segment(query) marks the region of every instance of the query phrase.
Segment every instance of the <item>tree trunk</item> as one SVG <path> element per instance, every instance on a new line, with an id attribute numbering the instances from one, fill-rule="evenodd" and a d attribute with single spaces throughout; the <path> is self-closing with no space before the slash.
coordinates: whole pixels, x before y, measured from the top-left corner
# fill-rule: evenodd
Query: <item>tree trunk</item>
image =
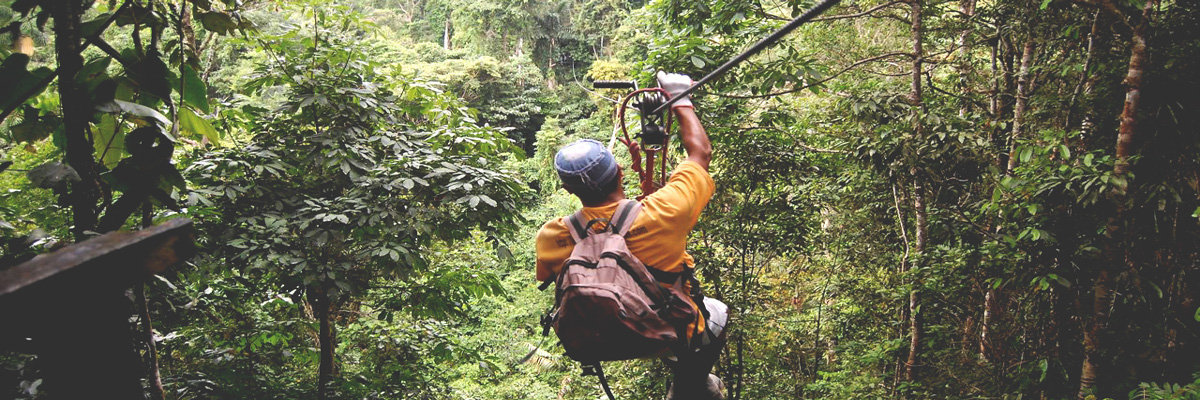
<path id="1" fill-rule="evenodd" d="M 66 160 L 69 166 L 75 170 L 81 180 L 72 184 L 68 194 L 73 213 L 73 223 L 72 232 L 77 242 L 86 239 L 84 232 L 94 229 L 97 222 L 98 212 L 96 208 L 100 193 L 88 124 L 91 118 L 93 108 L 86 90 L 76 83 L 75 78 L 83 66 L 82 47 L 81 17 L 83 13 L 83 2 L 79 0 L 62 0 L 48 3 L 48 7 L 54 19 L 55 46 L 58 63 L 58 83 L 64 122 L 64 135 L 66 139 Z"/>
<path id="2" fill-rule="evenodd" d="M 1029 37 L 1023 47 L 1017 80 L 1015 107 L 1013 113 L 1013 126 L 1010 138 L 1009 154 L 1006 172 L 1011 173 L 1019 164 L 1019 158 L 1016 153 L 1018 146 L 1018 140 L 1024 138 L 1026 129 L 1025 116 L 1028 105 L 1028 99 L 1031 83 L 1029 70 L 1032 62 L 1032 56 L 1036 46 L 1033 38 Z"/>
<path id="3" fill-rule="evenodd" d="M 162 384 L 160 365 L 157 351 L 148 299 L 145 294 L 146 282 L 139 282 L 135 287 L 135 296 L 140 313 L 139 317 L 142 323 L 142 334 L 146 341 L 147 358 L 149 366 L 148 378 L 151 391 L 151 400 L 165 400 L 165 391 Z M 153 225 L 152 205 L 148 202 L 144 202 L 142 209 L 141 227 L 145 229 Z"/>
<path id="4" fill-rule="evenodd" d="M 905 365 L 904 381 L 913 382 L 917 378 L 920 348 L 920 342 L 923 335 L 923 321 L 919 308 L 920 303 L 919 290 L 915 287 L 916 279 L 910 292 L 908 309 L 910 332 L 910 339 L 908 355 Z M 924 264 L 923 254 L 926 247 L 928 232 L 926 202 L 922 180 L 918 177 L 914 184 L 914 212 L 916 217 L 915 230 L 915 245 L 914 249 L 918 265 Z"/>
<path id="5" fill-rule="evenodd" d="M 924 133 L 922 118 L 924 113 L 922 82 L 923 58 L 923 35 L 922 4 L 921 0 L 912 0 L 910 4 L 911 10 L 913 49 L 913 67 L 911 85 L 911 99 L 913 107 L 913 132 L 915 140 L 922 140 Z M 914 279 L 908 303 L 910 345 L 904 371 L 904 381 L 913 382 L 917 378 L 920 350 L 920 343 L 923 333 L 922 320 L 919 310 L 920 298 Z M 916 167 L 911 170 L 913 177 L 913 199 L 915 219 L 915 253 L 918 266 L 924 263 L 923 254 L 926 246 L 928 233 L 926 199 L 924 181 Z"/>
<path id="6" fill-rule="evenodd" d="M 548 53 L 547 67 L 546 72 L 547 80 L 546 84 L 548 89 L 553 90 L 557 87 L 555 78 L 554 69 L 556 65 L 554 55 L 557 45 L 555 37 L 551 37 L 549 41 L 550 45 L 550 50 Z"/>
<path id="7" fill-rule="evenodd" d="M 1128 182 L 1117 182 L 1111 196 L 1115 210 L 1107 222 L 1103 255 L 1104 259 L 1093 284 L 1093 317 L 1084 333 L 1084 359 L 1082 363 L 1078 398 L 1083 399 L 1090 395 L 1096 395 L 1096 381 L 1101 378 L 1099 374 L 1103 349 L 1102 335 L 1108 325 L 1113 276 L 1118 270 L 1127 266 L 1127 249 L 1124 238 L 1128 235 L 1124 229 L 1126 202 L 1128 195 Z M 1128 178 L 1133 141 L 1137 132 L 1143 78 L 1149 62 L 1147 42 L 1151 11 L 1157 6 L 1157 0 L 1148 0 L 1144 6 L 1142 17 L 1133 30 L 1131 53 L 1127 75 L 1123 82 L 1126 87 L 1126 97 L 1120 121 L 1116 146 L 1116 160 L 1113 171 L 1114 176 Z"/>
<path id="8" fill-rule="evenodd" d="M 994 346 L 990 327 L 996 316 L 998 311 L 997 290 L 989 287 L 985 294 L 984 305 L 984 310 L 980 328 L 979 357 L 980 362 L 989 362 L 989 354 L 993 354 Z"/>
<path id="9" fill-rule="evenodd" d="M 444 21 L 443 42 L 443 46 L 444 50 L 451 50 L 451 26 L 449 18 L 449 15 L 447 15 L 447 19 Z"/>
<path id="10" fill-rule="evenodd" d="M 192 26 L 193 17 L 192 8 L 187 3 L 181 5 L 180 10 L 180 22 L 179 29 L 180 33 L 183 38 L 184 47 L 184 60 L 187 60 L 186 56 L 189 52 L 197 57 L 196 62 L 199 63 L 198 58 L 201 52 L 197 40 L 195 32 Z"/>
<path id="11" fill-rule="evenodd" d="M 977 0 L 960 0 L 960 8 L 964 22 L 964 29 L 960 32 L 957 44 L 960 60 L 958 64 L 959 83 L 958 88 L 961 93 L 966 93 L 970 85 L 969 78 L 974 75 L 974 68 L 972 64 L 971 47 L 969 44 L 969 39 L 974 30 L 973 20 L 975 13 Z M 960 100 L 959 117 L 965 117 L 972 106 L 972 102 L 965 98 Z"/>
<path id="12" fill-rule="evenodd" d="M 1093 23 L 1087 39 L 1087 50 L 1083 68 L 1077 88 L 1073 93 L 1069 105 L 1067 120 L 1064 130 L 1072 129 L 1076 123 L 1076 108 L 1081 99 L 1085 102 L 1091 98 L 1100 74 L 1094 74 L 1095 64 L 1107 54 L 1110 35 L 1104 31 L 1110 21 L 1109 14 L 1101 10 L 1097 10 L 1093 18 Z M 1092 108 L 1085 107 L 1079 126 L 1081 139 L 1090 136 L 1094 127 L 1096 114 Z"/>
<path id="13" fill-rule="evenodd" d="M 312 305 L 315 316 L 319 322 L 319 360 L 318 383 L 318 398 L 323 400 L 327 398 L 330 384 L 334 373 L 334 360 L 335 334 L 331 325 L 332 304 L 327 292 L 322 289 L 312 289 L 309 293 L 309 300 Z"/>
<path id="14" fill-rule="evenodd" d="M 999 122 L 1010 120 L 1013 113 L 1013 100 L 1015 87 L 1013 66 L 1014 60 L 1014 49 L 1010 38 L 1003 36 L 1003 32 L 999 32 L 995 49 L 997 56 L 996 62 L 999 68 L 997 81 L 994 85 L 995 89 L 993 118 L 996 123 L 993 129 L 993 137 L 997 150 L 996 165 L 999 170 L 1007 171 L 1008 153 L 1008 145 L 1007 140 L 1012 136 L 1005 133 L 1011 132 L 1011 125 L 1005 126 Z"/>
<path id="15" fill-rule="evenodd" d="M 139 309 L 142 328 L 142 334 L 146 341 L 147 358 L 149 361 L 149 370 L 148 377 L 151 393 L 150 399 L 155 400 L 161 400 L 165 399 L 165 393 L 162 382 L 155 340 L 154 339 L 152 321 L 150 317 L 149 303 L 145 294 L 145 282 L 140 282 L 135 287 L 135 294 L 137 305 Z"/>

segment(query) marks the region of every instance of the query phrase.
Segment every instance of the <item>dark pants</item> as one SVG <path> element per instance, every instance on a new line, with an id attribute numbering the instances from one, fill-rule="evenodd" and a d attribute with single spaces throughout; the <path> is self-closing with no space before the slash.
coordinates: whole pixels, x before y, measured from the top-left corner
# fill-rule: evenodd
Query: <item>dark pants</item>
<path id="1" fill-rule="evenodd" d="M 668 398 L 681 400 L 688 399 L 705 399 L 714 398 L 708 387 L 708 377 L 719 358 L 727 340 L 725 332 L 723 332 L 708 344 L 682 354 L 676 354 L 677 361 L 669 364 L 672 370 L 673 378 L 672 388 L 673 396 Z"/>

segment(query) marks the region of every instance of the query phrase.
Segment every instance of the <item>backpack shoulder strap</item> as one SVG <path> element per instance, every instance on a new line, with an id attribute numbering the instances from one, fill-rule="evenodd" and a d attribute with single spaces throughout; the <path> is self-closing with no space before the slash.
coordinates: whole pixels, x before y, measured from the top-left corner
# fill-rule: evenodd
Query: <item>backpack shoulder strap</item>
<path id="1" fill-rule="evenodd" d="M 641 203 L 635 200 L 625 199 L 618 206 L 611 219 L 612 227 L 612 232 L 622 236 L 626 235 L 636 219 L 642 207 Z"/>
<path id="2" fill-rule="evenodd" d="M 575 213 L 564 218 L 564 221 L 575 243 L 579 243 L 590 234 L 584 227 L 582 222 L 584 217 L 581 209 Z"/>

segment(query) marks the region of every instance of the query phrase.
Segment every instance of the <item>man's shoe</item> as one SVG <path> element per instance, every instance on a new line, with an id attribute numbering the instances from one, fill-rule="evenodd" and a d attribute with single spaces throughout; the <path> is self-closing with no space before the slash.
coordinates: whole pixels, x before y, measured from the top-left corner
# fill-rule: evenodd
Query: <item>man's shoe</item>
<path id="1" fill-rule="evenodd" d="M 706 380 L 704 388 L 698 388 L 691 390 L 692 394 L 690 396 L 687 394 L 676 395 L 675 387 L 672 385 L 667 394 L 666 400 L 725 400 L 725 388 L 722 380 L 714 374 L 709 374 Z M 682 389 L 681 392 L 687 392 Z"/>
<path id="2" fill-rule="evenodd" d="M 722 380 L 714 374 L 709 374 L 707 381 L 707 394 L 711 400 L 725 400 L 725 387 Z"/>

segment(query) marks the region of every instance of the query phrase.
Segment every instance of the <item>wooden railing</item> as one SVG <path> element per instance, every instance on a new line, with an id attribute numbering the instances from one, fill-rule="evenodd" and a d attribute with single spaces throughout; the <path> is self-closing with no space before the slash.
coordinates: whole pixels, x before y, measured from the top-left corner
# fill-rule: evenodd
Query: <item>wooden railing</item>
<path id="1" fill-rule="evenodd" d="M 144 370 L 133 346 L 130 318 L 133 313 L 125 291 L 136 283 L 194 256 L 195 250 L 191 219 L 176 219 L 135 232 L 113 232 L 45 254 L 0 272 L 0 350 L 37 354 L 45 380 L 42 387 L 46 394 L 57 399 L 142 399 L 141 382 Z"/>

